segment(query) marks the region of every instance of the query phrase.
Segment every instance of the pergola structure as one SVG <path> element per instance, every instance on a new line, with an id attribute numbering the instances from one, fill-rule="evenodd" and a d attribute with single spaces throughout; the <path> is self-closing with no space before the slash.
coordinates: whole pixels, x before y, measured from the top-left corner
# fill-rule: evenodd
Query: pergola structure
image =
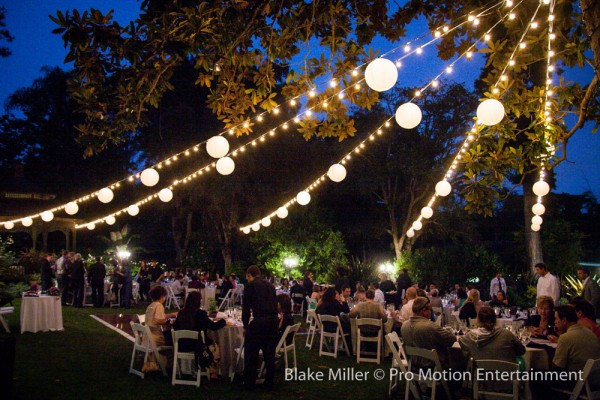
<path id="1" fill-rule="evenodd" d="M 56 194 L 47 193 L 42 190 L 36 185 L 26 180 L 23 175 L 21 168 L 17 167 L 14 171 L 14 177 L 0 183 L 0 220 L 9 220 L 22 215 L 26 215 L 30 210 L 38 210 L 44 208 L 48 208 L 48 203 L 56 198 Z M 48 234 L 52 232 L 58 231 L 63 233 L 65 237 L 65 249 L 69 251 L 76 251 L 76 225 L 82 221 L 80 219 L 64 217 L 57 217 L 49 222 L 45 222 L 38 218 L 34 218 L 31 226 L 27 227 L 19 223 L 15 224 L 14 228 L 8 230 L 3 227 L 2 231 L 7 232 L 24 232 L 30 235 L 32 239 L 32 249 L 35 250 L 47 251 Z M 38 239 L 41 234 L 41 248 L 38 249 Z"/>

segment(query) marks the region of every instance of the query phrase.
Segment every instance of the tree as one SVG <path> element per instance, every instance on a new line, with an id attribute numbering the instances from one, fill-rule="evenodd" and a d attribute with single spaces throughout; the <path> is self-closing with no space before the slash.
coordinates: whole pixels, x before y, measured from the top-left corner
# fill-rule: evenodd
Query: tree
<path id="1" fill-rule="evenodd" d="M 459 84 L 444 84 L 440 90 L 427 94 L 422 100 L 423 121 L 418 128 L 407 130 L 397 127 L 391 129 L 382 140 L 374 144 L 368 151 L 357 155 L 360 159 L 355 167 L 361 171 L 348 178 L 359 183 L 360 190 L 373 193 L 379 203 L 384 205 L 387 216 L 388 232 L 392 239 L 396 259 L 399 259 L 404 251 L 410 251 L 413 244 L 423 231 L 418 231 L 412 241 L 404 235 L 419 214 L 425 197 L 433 191 L 434 183 L 443 177 L 443 169 L 455 151 L 457 140 L 468 128 L 470 120 L 470 109 L 474 108 L 478 98 Z M 392 106 L 408 101 L 414 92 L 414 88 L 403 88 L 384 95 L 384 107 L 377 107 L 375 112 L 360 112 L 355 115 L 357 126 L 365 129 L 375 121 L 379 122 L 392 112 Z"/>
<path id="2" fill-rule="evenodd" d="M 6 24 L 5 20 L 7 11 L 5 7 L 0 7 L 0 42 L 4 41 L 10 43 L 15 39 L 10 34 L 10 32 L 6 28 Z M 3 58 L 10 56 L 11 54 L 10 50 L 4 46 L 0 46 L 0 57 Z"/>
<path id="3" fill-rule="evenodd" d="M 258 232 L 249 239 L 256 248 L 258 263 L 275 276 L 288 276 L 297 272 L 285 270 L 283 259 L 290 257 L 296 258 L 298 262 L 298 271 L 302 274 L 309 271 L 313 273 L 316 279 L 331 282 L 334 278 L 335 267 L 345 266 L 347 262 L 344 240 L 339 232 L 333 231 L 320 214 L 319 210 L 314 207 L 308 210 L 289 214 L 290 222 L 278 224 Z"/>

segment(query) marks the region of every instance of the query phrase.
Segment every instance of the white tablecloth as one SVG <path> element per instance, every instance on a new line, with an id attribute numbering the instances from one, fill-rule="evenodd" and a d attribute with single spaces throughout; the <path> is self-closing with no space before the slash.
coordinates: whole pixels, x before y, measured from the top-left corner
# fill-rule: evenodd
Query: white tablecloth
<path id="1" fill-rule="evenodd" d="M 201 302 L 201 306 L 204 310 L 208 310 L 209 306 L 209 299 L 211 298 L 215 298 L 216 291 L 216 287 L 207 287 L 200 289 L 200 290 L 202 298 Z"/>
<path id="2" fill-rule="evenodd" d="M 21 302 L 20 317 L 21 333 L 27 332 L 52 331 L 56 331 L 63 330 L 63 321 L 62 316 L 61 301 L 59 296 L 42 296 L 36 297 L 23 297 Z"/>
<path id="3" fill-rule="evenodd" d="M 216 331 L 208 330 L 208 336 L 212 339 L 219 345 L 221 358 L 220 364 L 221 374 L 223 376 L 228 376 L 231 367 L 235 365 L 237 359 L 237 355 L 235 349 L 241 347 L 244 341 L 243 330 L 243 325 L 229 325 L 232 322 L 228 322 L 228 325 Z M 241 369 L 242 365 L 237 366 Z"/>

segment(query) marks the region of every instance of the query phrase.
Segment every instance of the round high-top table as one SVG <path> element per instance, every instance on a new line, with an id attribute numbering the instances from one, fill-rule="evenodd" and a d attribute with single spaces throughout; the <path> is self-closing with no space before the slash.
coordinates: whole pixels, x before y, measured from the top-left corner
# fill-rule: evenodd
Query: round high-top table
<path id="1" fill-rule="evenodd" d="M 41 295 L 38 297 L 31 297 L 23 296 L 21 304 L 20 317 L 21 333 L 28 332 L 37 333 L 35 332 L 59 331 L 63 331 L 63 322 L 60 296 L 49 296 Z"/>

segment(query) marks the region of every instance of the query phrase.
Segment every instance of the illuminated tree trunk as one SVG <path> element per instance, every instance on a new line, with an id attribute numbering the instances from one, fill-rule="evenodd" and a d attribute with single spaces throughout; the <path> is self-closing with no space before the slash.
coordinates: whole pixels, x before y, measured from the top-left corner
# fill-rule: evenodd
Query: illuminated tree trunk
<path id="1" fill-rule="evenodd" d="M 537 196 L 532 191 L 532 185 L 537 179 L 536 175 L 530 174 L 525 179 L 523 186 L 524 223 L 525 235 L 530 271 L 535 272 L 534 266 L 538 263 L 543 261 L 543 255 L 540 231 L 534 232 L 531 228 L 531 219 L 533 216 L 532 207 L 537 201 Z"/>

